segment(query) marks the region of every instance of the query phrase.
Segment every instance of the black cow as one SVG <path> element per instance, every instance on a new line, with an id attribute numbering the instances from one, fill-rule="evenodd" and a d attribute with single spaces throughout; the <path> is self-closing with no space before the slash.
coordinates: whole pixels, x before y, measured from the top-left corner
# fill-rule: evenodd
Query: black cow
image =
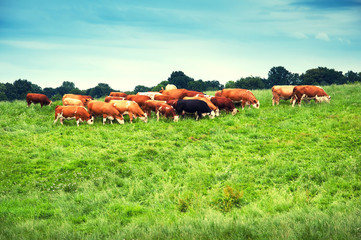
<path id="1" fill-rule="evenodd" d="M 201 100 L 195 100 L 178 100 L 176 104 L 175 108 L 179 115 L 182 114 L 182 115 L 184 119 L 185 113 L 194 113 L 196 116 L 196 120 L 197 120 L 203 116 L 208 115 L 212 119 L 213 119 L 215 115 L 214 111 L 211 110 L 207 104 L 207 103 Z"/>

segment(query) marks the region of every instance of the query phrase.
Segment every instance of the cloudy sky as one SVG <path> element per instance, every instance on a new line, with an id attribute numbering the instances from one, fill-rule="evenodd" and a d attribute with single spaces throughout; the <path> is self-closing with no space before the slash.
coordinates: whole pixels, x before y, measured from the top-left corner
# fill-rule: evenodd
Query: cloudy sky
<path id="1" fill-rule="evenodd" d="M 12 82 L 18 79 L 26 79 L 42 87 L 58 87 L 65 81 L 71 81 L 81 89 L 91 88 L 100 83 L 108 83 L 112 88 L 122 90 L 133 90 L 136 85 L 153 86 L 168 78 L 173 71 L 181 71 L 196 80 L 217 80 L 224 84 L 228 81 L 250 76 L 267 77 L 269 69 L 276 66 L 283 66 L 291 72 L 300 74 L 311 68 L 326 67 L 345 72 L 350 71 L 361 72 L 361 0 L 276 0 L 272 1 L 260 0 L 181 0 L 177 1 L 161 0 L 146 1 L 142 0 L 86 0 L 64 0 L 60 1 L 38 0 L 0 0 L 0 83 Z"/>

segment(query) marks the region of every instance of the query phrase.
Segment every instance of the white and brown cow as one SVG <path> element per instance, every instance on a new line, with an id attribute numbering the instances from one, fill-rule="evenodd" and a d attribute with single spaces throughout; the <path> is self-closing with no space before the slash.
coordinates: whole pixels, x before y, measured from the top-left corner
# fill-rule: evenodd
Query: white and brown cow
<path id="1" fill-rule="evenodd" d="M 148 120 L 147 114 L 143 112 L 143 111 L 137 103 L 133 101 L 125 100 L 122 100 L 118 101 L 111 101 L 110 104 L 111 104 L 118 110 L 121 115 L 126 114 L 128 114 L 130 119 L 130 123 L 132 123 L 133 119 L 138 117 L 143 121 L 146 123 Z"/>
<path id="2" fill-rule="evenodd" d="M 78 127 L 80 122 L 84 122 L 85 121 L 89 124 L 93 124 L 94 120 L 94 119 L 87 111 L 84 107 L 80 106 L 62 106 L 58 105 L 55 109 L 55 117 L 54 124 L 56 123 L 59 118 L 62 125 L 65 118 L 67 120 L 75 119 Z"/>
<path id="3" fill-rule="evenodd" d="M 292 98 L 294 86 L 290 85 L 276 85 L 272 87 L 272 96 L 273 94 L 272 103 L 273 107 L 275 104 L 279 105 L 279 103 L 280 99 L 284 100 L 288 100 Z"/>
<path id="4" fill-rule="evenodd" d="M 250 106 L 252 105 L 253 107 L 258 109 L 260 105 L 259 101 L 256 99 L 252 92 L 246 89 L 240 89 L 236 88 L 238 89 L 224 89 L 220 91 L 217 91 L 215 94 L 216 97 L 226 97 L 232 100 L 234 104 L 241 104 L 242 108 L 243 110 L 245 106 L 246 105 Z"/>
<path id="5" fill-rule="evenodd" d="M 296 102 L 301 106 L 301 102 L 302 100 L 307 101 L 313 100 L 317 103 L 318 102 L 325 102 L 329 103 L 331 99 L 331 98 L 322 88 L 318 86 L 308 85 L 303 85 L 299 86 L 295 86 L 293 90 L 292 101 L 292 106 L 293 108 Z"/>
<path id="6" fill-rule="evenodd" d="M 114 104 L 98 101 L 90 101 L 88 105 L 89 113 L 93 115 L 94 116 L 103 116 L 103 125 L 105 124 L 107 119 L 109 119 L 111 124 L 112 124 L 112 122 L 115 118 L 119 123 L 120 124 L 124 124 L 124 119 L 122 115 L 113 105 Z"/>

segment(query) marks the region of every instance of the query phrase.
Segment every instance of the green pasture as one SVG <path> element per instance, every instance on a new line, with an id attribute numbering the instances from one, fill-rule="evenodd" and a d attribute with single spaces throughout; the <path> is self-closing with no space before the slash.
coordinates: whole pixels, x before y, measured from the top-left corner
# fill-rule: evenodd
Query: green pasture
<path id="1" fill-rule="evenodd" d="M 55 106 L 61 102 L 41 108 L 37 104 L 28 108 L 25 101 L 0 102 L 0 239 L 346 239 L 361 239 L 361 84 L 324 86 L 325 91 L 332 97 L 331 103 L 309 104 L 292 108 L 288 101 L 282 101 L 279 106 L 271 106 L 271 90 L 252 91 L 261 102 L 260 109 L 243 109 L 235 116 L 223 114 L 215 119 L 204 118 L 196 122 L 192 116 L 175 123 L 170 120 L 157 121 L 154 114 L 147 124 L 138 119 L 131 125 L 127 117 L 124 126 L 117 123 L 103 125 L 100 117 L 93 125 L 81 124 L 77 128 L 75 120 L 53 124 Z"/>

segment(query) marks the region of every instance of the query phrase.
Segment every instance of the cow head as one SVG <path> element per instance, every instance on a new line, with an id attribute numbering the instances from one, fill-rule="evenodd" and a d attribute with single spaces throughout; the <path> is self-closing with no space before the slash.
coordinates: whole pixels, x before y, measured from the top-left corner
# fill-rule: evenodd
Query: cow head
<path id="1" fill-rule="evenodd" d="M 147 123 L 148 118 L 147 113 L 144 113 L 144 117 L 139 117 L 143 122 Z"/>
<path id="2" fill-rule="evenodd" d="M 94 118 L 92 115 L 91 117 L 88 121 L 87 119 L 87 123 L 91 125 L 92 124 L 94 123 Z"/>
<path id="3" fill-rule="evenodd" d="M 330 103 L 331 97 L 329 96 L 324 96 L 318 97 L 317 94 L 315 98 L 316 102 L 325 102 Z"/>
<path id="4" fill-rule="evenodd" d="M 240 111 L 236 108 L 234 108 L 232 112 L 232 115 L 236 115 L 237 111 L 238 112 Z"/>
<path id="5" fill-rule="evenodd" d="M 260 105 L 259 101 L 255 100 L 253 100 L 252 103 L 251 103 L 254 108 L 259 109 Z"/>
<path id="6" fill-rule="evenodd" d="M 178 122 L 179 120 L 179 116 L 177 115 L 175 116 L 174 117 L 174 122 Z"/>

